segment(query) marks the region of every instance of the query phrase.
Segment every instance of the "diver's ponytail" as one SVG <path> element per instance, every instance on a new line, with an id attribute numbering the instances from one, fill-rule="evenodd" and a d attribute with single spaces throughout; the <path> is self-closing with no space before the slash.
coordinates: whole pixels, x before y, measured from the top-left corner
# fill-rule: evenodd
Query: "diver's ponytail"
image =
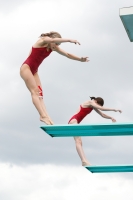
<path id="1" fill-rule="evenodd" d="M 52 31 L 52 32 L 47 33 L 43 33 L 39 36 L 42 37 L 47 36 L 51 38 L 61 38 L 61 35 L 57 32 Z"/>
<path id="2" fill-rule="evenodd" d="M 50 37 L 51 34 L 49 33 L 43 33 L 39 36 L 41 37 L 48 36 Z"/>
<path id="3" fill-rule="evenodd" d="M 100 97 L 94 98 L 96 97 L 91 97 L 90 96 L 91 100 L 96 100 L 99 105 L 103 106 L 104 104 L 104 100 Z"/>
<path id="4" fill-rule="evenodd" d="M 95 100 L 97 98 L 93 97 L 90 97 L 92 101 L 94 99 Z"/>

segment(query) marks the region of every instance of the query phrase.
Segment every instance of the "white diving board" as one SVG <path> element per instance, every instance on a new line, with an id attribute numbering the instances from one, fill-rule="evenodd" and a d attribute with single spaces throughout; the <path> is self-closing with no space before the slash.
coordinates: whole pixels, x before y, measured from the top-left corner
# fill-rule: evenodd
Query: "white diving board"
<path id="1" fill-rule="evenodd" d="M 111 173 L 126 172 L 133 172 L 133 165 L 113 165 L 109 166 L 85 166 L 86 169 L 93 173 Z"/>
<path id="2" fill-rule="evenodd" d="M 133 7 L 124 7 L 126 8 L 121 8 L 119 12 L 120 12 L 120 17 L 127 33 L 129 38 L 132 43 L 133 41 Z"/>
<path id="3" fill-rule="evenodd" d="M 49 125 L 41 126 L 40 128 L 46 132 L 46 133 L 52 137 L 65 137 L 82 136 L 126 136 L 133 135 L 133 123 L 111 123 L 107 124 L 91 124 L 87 125 L 79 124 L 58 125 Z"/>

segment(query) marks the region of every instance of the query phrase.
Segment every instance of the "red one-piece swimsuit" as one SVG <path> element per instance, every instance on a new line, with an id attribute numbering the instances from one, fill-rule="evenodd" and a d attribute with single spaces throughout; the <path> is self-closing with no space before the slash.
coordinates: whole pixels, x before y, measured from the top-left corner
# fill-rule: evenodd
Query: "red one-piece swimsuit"
<path id="1" fill-rule="evenodd" d="M 38 71 L 38 68 L 39 66 L 46 57 L 49 56 L 52 51 L 50 48 L 48 52 L 46 47 L 42 47 L 38 48 L 32 47 L 32 49 L 31 53 L 27 59 L 25 60 L 23 64 L 27 64 L 30 68 L 33 75 Z"/>
<path id="2" fill-rule="evenodd" d="M 94 109 L 89 107 L 87 108 L 83 108 L 80 104 L 80 111 L 71 118 L 68 123 L 73 119 L 76 119 L 78 123 L 79 124 L 85 117 L 87 115 Z"/>

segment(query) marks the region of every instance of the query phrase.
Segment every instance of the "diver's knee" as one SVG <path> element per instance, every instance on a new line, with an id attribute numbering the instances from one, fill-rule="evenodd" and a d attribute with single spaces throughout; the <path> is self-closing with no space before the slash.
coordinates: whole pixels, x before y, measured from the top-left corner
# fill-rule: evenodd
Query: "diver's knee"
<path id="1" fill-rule="evenodd" d="M 76 145 L 82 145 L 82 142 L 81 137 L 76 137 L 74 138 L 75 140 Z"/>
<path id="2" fill-rule="evenodd" d="M 43 91 L 41 87 L 42 86 L 38 86 L 39 92 L 39 97 L 43 99 Z"/>

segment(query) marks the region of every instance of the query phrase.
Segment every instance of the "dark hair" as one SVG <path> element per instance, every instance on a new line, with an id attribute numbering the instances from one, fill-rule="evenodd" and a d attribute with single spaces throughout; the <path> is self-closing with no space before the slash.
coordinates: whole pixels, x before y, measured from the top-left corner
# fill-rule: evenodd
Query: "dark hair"
<path id="1" fill-rule="evenodd" d="M 90 97 L 92 101 L 93 99 L 96 100 L 99 105 L 103 106 L 104 104 L 104 100 L 100 97 L 94 98 L 96 97 Z"/>

